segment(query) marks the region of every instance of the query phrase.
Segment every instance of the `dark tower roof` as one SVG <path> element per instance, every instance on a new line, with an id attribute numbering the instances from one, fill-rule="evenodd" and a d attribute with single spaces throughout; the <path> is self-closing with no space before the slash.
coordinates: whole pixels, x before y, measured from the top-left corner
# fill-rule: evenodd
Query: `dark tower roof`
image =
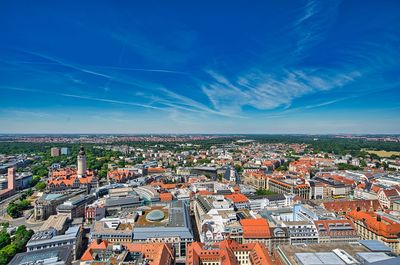
<path id="1" fill-rule="evenodd" d="M 85 155 L 85 151 L 83 146 L 80 147 L 79 155 L 82 155 L 80 156 Z"/>

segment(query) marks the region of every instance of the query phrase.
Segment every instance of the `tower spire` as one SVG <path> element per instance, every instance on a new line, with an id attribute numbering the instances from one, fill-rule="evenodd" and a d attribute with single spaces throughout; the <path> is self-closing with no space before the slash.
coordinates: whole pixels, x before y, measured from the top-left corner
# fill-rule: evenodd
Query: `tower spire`
<path id="1" fill-rule="evenodd" d="M 85 177 L 86 175 L 87 168 L 86 161 L 86 154 L 83 146 L 81 146 L 77 157 L 78 170 L 77 174 L 79 178 Z"/>

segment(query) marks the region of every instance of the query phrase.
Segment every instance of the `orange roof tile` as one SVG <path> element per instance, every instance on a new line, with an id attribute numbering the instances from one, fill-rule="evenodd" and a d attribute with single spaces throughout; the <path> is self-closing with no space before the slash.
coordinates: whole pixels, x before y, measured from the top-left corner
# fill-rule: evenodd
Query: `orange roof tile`
<path id="1" fill-rule="evenodd" d="M 382 208 L 378 200 L 355 200 L 351 201 L 349 200 L 345 200 L 341 201 L 337 200 L 337 201 L 324 202 L 323 205 L 325 209 L 338 213 L 341 212 L 348 212 L 352 210 L 356 210 L 359 206 L 360 209 L 376 211 L 382 209 Z"/>
<path id="2" fill-rule="evenodd" d="M 203 196 L 206 195 L 210 195 L 214 194 L 214 193 L 207 190 L 200 190 L 196 193 Z"/>
<path id="3" fill-rule="evenodd" d="M 241 219 L 240 222 L 242 226 L 243 233 L 243 237 L 246 238 L 271 238 L 271 236 L 268 222 L 264 219 L 262 218 L 258 218 L 260 219 Z"/>
<path id="4" fill-rule="evenodd" d="M 381 220 L 378 222 L 378 215 L 374 212 L 358 211 L 354 210 L 349 212 L 346 216 L 354 221 L 361 221 L 366 225 L 369 230 L 377 234 L 386 238 L 390 238 L 397 239 L 400 232 L 400 224 L 394 221 L 383 216 L 380 216 Z"/>
<path id="5" fill-rule="evenodd" d="M 165 171 L 165 169 L 160 167 L 156 167 L 154 168 L 148 168 L 148 173 L 164 173 Z"/>
<path id="6" fill-rule="evenodd" d="M 249 200 L 246 196 L 240 193 L 233 193 L 235 194 L 224 195 L 225 198 L 232 201 L 234 203 L 241 203 L 248 202 Z"/>
<path id="7" fill-rule="evenodd" d="M 160 200 L 163 201 L 172 201 L 173 199 L 172 194 L 170 193 L 160 193 Z"/>

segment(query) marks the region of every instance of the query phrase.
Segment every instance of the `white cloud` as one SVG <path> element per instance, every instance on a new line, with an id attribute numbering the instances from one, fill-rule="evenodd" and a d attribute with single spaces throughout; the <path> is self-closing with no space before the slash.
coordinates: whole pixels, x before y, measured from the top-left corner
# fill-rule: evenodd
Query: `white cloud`
<path id="1" fill-rule="evenodd" d="M 268 74 L 257 70 L 235 78 L 232 81 L 225 77 L 209 70 L 212 81 L 203 85 L 203 90 L 209 99 L 215 109 L 224 113 L 235 114 L 239 114 L 244 106 L 250 106 L 262 110 L 267 110 L 289 105 L 295 99 L 311 93 L 328 90 L 335 88 L 342 87 L 361 75 L 358 71 L 351 71 L 343 73 L 335 74 L 319 70 L 312 69 L 310 70 L 301 70 L 287 71 L 276 74 Z"/>

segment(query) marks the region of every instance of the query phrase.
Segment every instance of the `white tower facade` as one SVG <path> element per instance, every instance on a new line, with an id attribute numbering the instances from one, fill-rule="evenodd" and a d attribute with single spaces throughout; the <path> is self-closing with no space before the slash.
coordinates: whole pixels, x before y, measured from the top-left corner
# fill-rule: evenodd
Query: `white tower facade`
<path id="1" fill-rule="evenodd" d="M 85 177 L 86 175 L 87 168 L 86 163 L 86 155 L 83 147 L 81 147 L 77 157 L 78 171 L 77 173 L 78 177 Z"/>

